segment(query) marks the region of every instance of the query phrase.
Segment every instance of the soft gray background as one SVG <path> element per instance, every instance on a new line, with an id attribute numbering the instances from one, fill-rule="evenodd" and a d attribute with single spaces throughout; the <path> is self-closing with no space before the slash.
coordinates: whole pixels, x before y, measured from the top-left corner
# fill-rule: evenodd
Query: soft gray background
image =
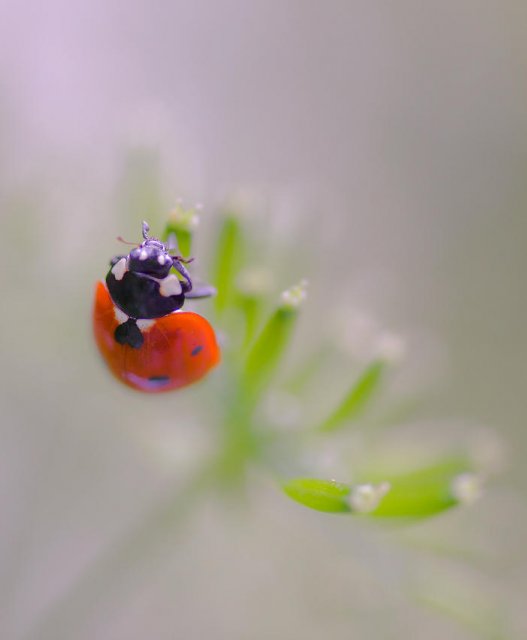
<path id="1" fill-rule="evenodd" d="M 6 603 L 2 638 L 19 638 L 102 548 L 139 516 L 206 443 L 189 392 L 181 403 L 185 427 L 174 433 L 174 405 L 132 396 L 105 378 L 89 341 L 88 324 L 92 282 L 102 275 L 117 233 L 135 239 L 140 219 L 148 215 L 158 221 L 179 195 L 204 202 L 212 223 L 216 204 L 235 195 L 277 244 L 297 246 L 292 273 L 280 272 L 287 284 L 307 272 L 314 286 L 305 331 L 314 339 L 320 318 L 332 319 L 339 303 L 366 306 L 386 324 L 431 346 L 437 371 L 432 405 L 457 438 L 469 424 L 495 428 L 509 452 L 509 465 L 497 488 L 469 514 L 455 514 L 425 528 L 422 538 L 462 540 L 465 546 L 480 547 L 484 560 L 476 570 L 402 550 L 390 539 L 302 510 L 285 502 L 265 480 L 244 516 L 210 504 L 187 535 L 175 541 L 163 567 L 110 586 L 111 596 L 92 608 L 84 599 L 53 638 L 286 638 L 460 638 L 474 637 L 462 626 L 414 605 L 400 585 L 425 571 L 455 583 L 482 586 L 492 602 L 503 605 L 514 635 L 526 634 L 521 603 L 526 587 L 524 541 L 527 522 L 524 504 L 526 286 L 527 8 L 524 2 L 259 1 L 3 3 L 0 18 L 0 192 L 4 225 L 2 257 L 2 440 L 0 455 L 2 603 Z M 153 411 L 161 427 L 144 434 Z"/>

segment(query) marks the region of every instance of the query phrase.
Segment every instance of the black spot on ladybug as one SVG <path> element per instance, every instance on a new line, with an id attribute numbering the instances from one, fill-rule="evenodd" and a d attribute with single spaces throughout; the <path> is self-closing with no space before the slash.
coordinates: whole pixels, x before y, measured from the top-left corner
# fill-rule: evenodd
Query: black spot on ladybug
<path id="1" fill-rule="evenodd" d="M 134 319 L 129 318 L 125 323 L 121 324 L 115 329 L 114 336 L 117 342 L 122 345 L 128 345 L 134 349 L 138 349 L 144 344 L 144 338 Z"/>
<path id="2" fill-rule="evenodd" d="M 149 385 L 152 387 L 160 387 L 165 385 L 169 383 L 170 381 L 170 377 L 161 375 L 159 376 L 152 376 L 148 378 Z"/>
<path id="3" fill-rule="evenodd" d="M 200 346 L 196 346 L 191 352 L 191 355 L 194 356 L 198 355 L 203 349 L 203 347 L 202 345 L 198 345 Z"/>

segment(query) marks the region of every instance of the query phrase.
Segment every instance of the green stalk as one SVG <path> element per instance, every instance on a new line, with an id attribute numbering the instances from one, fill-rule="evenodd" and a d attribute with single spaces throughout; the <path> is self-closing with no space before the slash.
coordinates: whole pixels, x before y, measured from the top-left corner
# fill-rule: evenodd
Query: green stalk
<path id="1" fill-rule="evenodd" d="M 226 214 L 222 222 L 216 248 L 216 254 L 212 272 L 214 284 L 217 290 L 217 294 L 214 300 L 216 314 L 221 315 L 232 302 L 234 295 L 235 283 L 243 258 L 243 236 L 239 218 L 234 214 Z"/>

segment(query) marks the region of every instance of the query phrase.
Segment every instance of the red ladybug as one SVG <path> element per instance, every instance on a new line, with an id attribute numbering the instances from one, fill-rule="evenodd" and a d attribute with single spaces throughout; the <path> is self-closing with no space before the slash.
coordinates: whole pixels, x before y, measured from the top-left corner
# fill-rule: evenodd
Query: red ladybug
<path id="1" fill-rule="evenodd" d="M 186 298 L 206 297 L 213 293 L 212 286 L 195 287 L 181 257 L 171 255 L 167 246 L 155 238 L 148 237 L 149 226 L 143 222 L 143 242 L 127 255 L 113 258 L 105 283 L 97 282 L 93 315 L 93 326 L 96 343 L 111 372 L 121 381 L 137 390 L 154 393 L 176 389 L 197 381 L 219 362 L 220 354 L 213 329 L 208 321 L 196 313 L 180 311 Z M 181 275 L 182 279 L 172 272 L 173 268 Z"/>

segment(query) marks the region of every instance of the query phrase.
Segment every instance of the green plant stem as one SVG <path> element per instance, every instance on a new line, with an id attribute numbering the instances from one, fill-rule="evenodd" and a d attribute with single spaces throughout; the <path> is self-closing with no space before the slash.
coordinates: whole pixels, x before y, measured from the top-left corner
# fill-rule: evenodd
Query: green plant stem
<path id="1" fill-rule="evenodd" d="M 242 349 L 245 350 L 250 346 L 253 341 L 256 334 L 260 318 L 262 307 L 263 306 L 261 297 L 256 295 L 240 294 L 238 296 L 237 303 L 243 313 L 245 320 L 245 334 Z"/>
<path id="2" fill-rule="evenodd" d="M 252 403 L 256 404 L 264 391 L 270 383 L 277 370 L 286 349 L 289 344 L 298 314 L 298 309 L 283 305 L 275 310 L 252 347 L 247 357 L 243 378 L 243 393 Z"/>
<path id="3" fill-rule="evenodd" d="M 250 397 L 245 393 L 239 372 L 233 378 L 230 385 L 230 391 L 221 425 L 222 429 L 222 441 L 219 454 L 216 463 L 217 476 L 226 486 L 230 488 L 244 481 L 247 463 L 255 454 L 257 445 L 254 434 L 253 425 L 253 415 L 255 406 Z"/>
<path id="4" fill-rule="evenodd" d="M 217 294 L 214 300 L 214 304 L 217 315 L 220 316 L 231 303 L 234 293 L 234 285 L 243 257 L 243 236 L 240 224 L 237 216 L 233 214 L 226 214 L 223 220 L 217 244 L 215 263 L 213 269 L 213 283 L 217 289 Z"/>

